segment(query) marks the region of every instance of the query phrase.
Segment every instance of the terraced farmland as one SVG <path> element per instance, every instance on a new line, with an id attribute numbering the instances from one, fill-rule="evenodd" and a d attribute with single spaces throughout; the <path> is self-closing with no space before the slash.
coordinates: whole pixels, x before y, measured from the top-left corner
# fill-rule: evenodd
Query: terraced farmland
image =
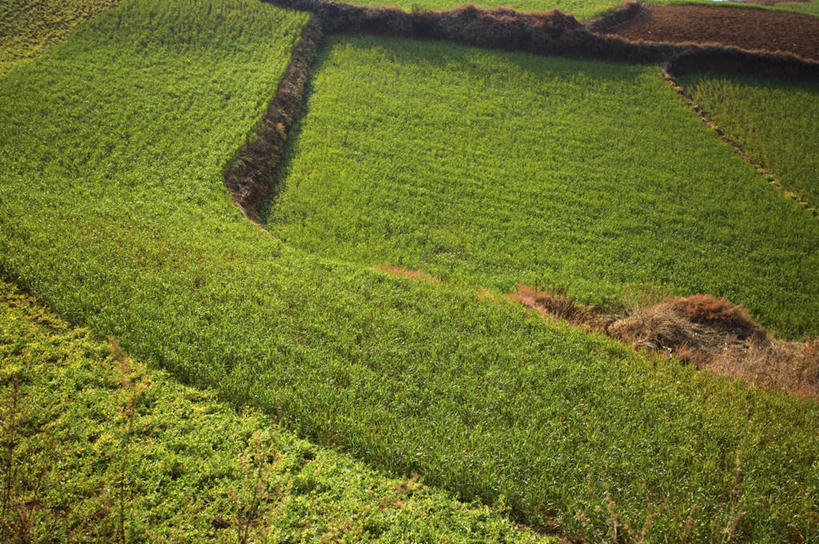
<path id="1" fill-rule="evenodd" d="M 691 114 L 662 78 L 658 68 L 486 52 L 444 44 L 376 38 L 358 38 L 333 41 L 315 72 L 305 118 L 296 133 L 282 189 L 269 214 L 270 230 L 285 242 L 322 255 L 373 265 L 387 265 L 424 270 L 438 279 L 510 293 L 519 282 L 546 287 L 565 286 L 581 301 L 617 307 L 628 293 L 655 289 L 663 293 L 712 293 L 746 305 L 763 323 L 785 335 L 815 335 L 819 326 L 819 226 L 806 211 L 786 199 Z"/>
<path id="2" fill-rule="evenodd" d="M 768 184 L 687 111 L 655 67 L 559 59 L 386 38 L 332 37 L 310 82 L 311 96 L 298 133 L 288 135 L 290 167 L 267 231 L 246 220 L 229 199 L 223 177 L 239 149 L 253 139 L 309 15 L 250 0 L 125 0 L 76 28 L 67 41 L 0 77 L 0 276 L 43 300 L 68 323 L 45 316 L 18 295 L 3 295 L 2 402 L 8 408 L 16 379 L 49 408 L 37 417 L 64 411 L 77 419 L 77 439 L 59 445 L 82 472 L 47 495 L 57 511 L 34 513 L 77 526 L 77 540 L 126 540 L 241 538 L 250 503 L 266 513 L 250 541 L 355 540 L 484 541 L 538 540 L 510 523 L 578 541 L 628 540 L 726 542 L 809 541 L 819 535 L 815 506 L 819 497 L 819 404 L 813 399 L 751 387 L 538 315 L 501 296 L 518 281 L 568 285 L 586 300 L 615 305 L 631 290 L 687 291 L 699 282 L 746 304 L 773 329 L 794 336 L 816 334 L 816 220 Z M 271 476 L 270 486 L 284 485 L 276 507 L 255 498 L 240 456 L 272 421 L 272 446 L 297 464 L 302 451 L 317 452 L 299 474 Z M 146 382 L 139 367 L 115 384 L 98 335 L 115 336 L 114 361 L 143 360 L 158 385 L 130 408 L 126 396 Z M 129 409 L 140 437 L 126 451 L 160 465 L 85 464 L 90 446 L 104 452 L 131 432 Z M 386 275 L 371 264 L 415 265 L 374 255 L 398 243 L 442 283 Z M 319 224 L 312 215 L 286 220 L 300 189 L 338 206 Z M 24 448 L 41 461 L 45 436 L 62 437 L 65 421 L 48 428 L 28 428 Z M 363 216 L 416 234 L 379 247 Z M 190 472 L 173 469 L 202 457 L 182 446 L 190 441 L 214 451 L 212 464 Z M 562 233 L 540 232 L 552 247 L 545 260 L 527 233 L 540 221 Z M 326 229 L 345 231 L 339 213 L 350 213 L 360 223 L 335 244 L 322 239 Z M 465 239 L 474 255 L 454 261 L 435 248 L 459 248 Z M 416 472 L 424 486 L 403 504 L 392 495 L 416 487 Z M 175 492 L 188 483 L 205 494 L 192 500 Z M 183 398 L 202 394 L 208 419 Z M 81 509 L 67 518 L 62 506 L 81 497 Z M 345 237 L 365 233 L 358 256 Z M 22 466 L 4 447 L 3 468 Z M 67 323 L 90 327 L 96 336 L 69 330 Z M 122 513 L 124 482 L 134 500 Z M 228 413 L 227 405 L 252 411 L 240 418 Z M 179 437 L 162 425 L 178 424 L 186 431 Z M 177 414 L 191 409 L 192 421 L 182 424 Z M 192 513 L 189 524 L 177 515 L 183 507 Z M 695 249 L 683 236 L 693 236 L 704 245 Z M 222 430 L 203 436 L 199 425 Z M 323 509 L 323 522 L 308 509 Z"/>
<path id="3" fill-rule="evenodd" d="M 27 533 L 13 512 L 4 511 L 0 519 L 0 539 L 28 538 L 34 542 L 116 542 L 126 533 L 129 541 L 199 541 L 232 542 L 244 536 L 250 541 L 321 543 L 337 537 L 350 542 L 504 542 L 533 543 L 552 541 L 507 522 L 502 508 L 493 510 L 480 504 L 464 505 L 441 492 L 417 483 L 417 476 L 390 479 L 335 451 L 317 447 L 277 427 L 270 417 L 250 409 L 239 414 L 231 406 L 217 401 L 213 393 L 180 385 L 163 372 L 148 369 L 127 357 L 118 347 L 83 329 L 75 329 L 11 286 L 0 281 L 0 389 L 3 400 L 15 399 L 2 405 L 4 428 L 13 424 L 17 437 L 12 453 L 11 504 L 31 521 Z"/>

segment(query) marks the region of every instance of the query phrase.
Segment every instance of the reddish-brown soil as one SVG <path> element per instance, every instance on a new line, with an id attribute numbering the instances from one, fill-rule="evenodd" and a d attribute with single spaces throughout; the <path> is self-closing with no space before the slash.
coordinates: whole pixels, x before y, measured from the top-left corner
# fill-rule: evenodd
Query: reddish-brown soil
<path id="1" fill-rule="evenodd" d="M 819 60 L 819 17 L 751 8 L 746 9 L 716 6 L 688 5 L 667 6 L 644 4 L 645 13 L 637 18 L 610 29 L 608 33 L 632 40 L 678 43 L 682 42 L 711 43 L 736 46 L 743 49 L 790 53 L 809 59 Z"/>
<path id="2" fill-rule="evenodd" d="M 745 3 L 750 3 L 768 6 L 772 6 L 778 3 L 791 2 L 807 2 L 810 0 L 745 0 Z M 738 0 L 736 1 L 742 1 Z"/>

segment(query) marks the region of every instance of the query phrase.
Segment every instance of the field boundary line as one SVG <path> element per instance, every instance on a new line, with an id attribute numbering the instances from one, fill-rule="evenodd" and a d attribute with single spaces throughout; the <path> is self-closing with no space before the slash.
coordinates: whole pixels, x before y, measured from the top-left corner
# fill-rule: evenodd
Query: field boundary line
<path id="1" fill-rule="evenodd" d="M 311 68 L 324 36 L 322 20 L 313 14 L 304 27 L 300 37 L 293 49 L 290 60 L 280 80 L 273 98 L 268 105 L 254 138 L 248 140 L 225 169 L 223 176 L 225 184 L 232 199 L 246 218 L 259 226 L 262 221 L 261 215 L 263 206 L 271 196 L 276 186 L 276 177 L 284 158 L 288 134 L 303 112 L 306 86 Z"/>
<path id="2" fill-rule="evenodd" d="M 605 33 L 619 26 L 633 21 L 648 13 L 639 0 L 628 0 L 623 4 L 616 8 L 591 19 L 584 24 L 587 30 L 594 33 Z"/>
<path id="3" fill-rule="evenodd" d="M 470 5 L 439 11 L 416 9 L 410 12 L 394 7 L 361 6 L 327 0 L 259 0 L 285 8 L 314 13 L 323 21 L 325 34 L 347 33 L 388 35 L 408 38 L 446 40 L 474 47 L 526 52 L 539 55 L 550 55 L 644 64 L 674 63 L 675 70 L 688 71 L 754 74 L 806 80 L 819 80 L 819 62 L 786 53 L 747 50 L 725 45 L 706 45 L 690 42 L 678 43 L 628 40 L 621 37 L 592 32 L 572 15 L 556 10 L 544 12 L 523 12 L 508 8 L 485 9 Z"/>
<path id="4" fill-rule="evenodd" d="M 475 47 L 638 64 L 665 64 L 664 73 L 675 76 L 696 72 L 746 73 L 801 80 L 819 80 L 819 62 L 789 54 L 747 51 L 740 48 L 682 43 L 636 42 L 592 32 L 573 16 L 556 10 L 545 12 L 521 12 L 506 8 L 484 9 L 470 5 L 443 11 L 417 10 L 407 12 L 398 8 L 363 6 L 325 0 L 259 0 L 282 7 L 312 13 L 292 51 L 291 58 L 253 138 L 249 138 L 223 171 L 223 179 L 231 198 L 246 218 L 260 226 L 263 222 L 263 210 L 278 188 L 277 178 L 286 154 L 286 141 L 293 126 L 303 113 L 307 83 L 312 65 L 326 35 L 356 33 L 397 36 L 412 39 L 433 39 L 450 41 Z M 612 17 L 636 16 L 643 9 L 638 2 L 624 4 Z"/>
<path id="5" fill-rule="evenodd" d="M 675 77 L 664 68 L 662 73 L 665 80 L 669 82 L 671 87 L 689 109 L 695 113 L 705 125 L 712 129 L 719 137 L 723 141 L 732 147 L 739 156 L 754 167 L 758 174 L 765 178 L 768 183 L 777 189 L 786 197 L 798 203 L 801 207 L 809 212 L 815 219 L 819 220 L 819 208 L 814 206 L 798 194 L 790 190 L 777 179 L 773 171 L 758 158 L 744 149 L 742 145 L 738 142 L 712 119 L 709 115 L 677 81 Z"/>

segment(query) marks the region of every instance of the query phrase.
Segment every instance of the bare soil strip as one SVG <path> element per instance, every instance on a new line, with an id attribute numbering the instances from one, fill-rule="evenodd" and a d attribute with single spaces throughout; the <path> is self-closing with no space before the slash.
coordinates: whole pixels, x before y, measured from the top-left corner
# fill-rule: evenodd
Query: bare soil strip
<path id="1" fill-rule="evenodd" d="M 718 44 L 737 47 L 745 50 L 789 53 L 807 59 L 819 60 L 819 18 L 808 15 L 757 9 L 747 9 L 697 5 L 664 5 L 644 4 L 642 8 L 646 14 L 626 21 L 622 24 L 610 27 L 607 33 L 631 40 L 642 40 L 652 42 L 674 43 L 691 42 L 701 44 Z"/>
<path id="2" fill-rule="evenodd" d="M 705 46 L 694 43 L 664 43 L 628 40 L 615 35 L 605 35 L 592 33 L 574 17 L 555 10 L 547 12 L 520 12 L 506 8 L 484 9 L 470 5 L 443 11 L 415 10 L 409 13 L 398 8 L 361 6 L 324 0 L 265 0 L 286 8 L 309 11 L 318 15 L 323 22 L 325 33 L 365 33 L 452 41 L 470 46 L 521 51 L 542 55 L 551 55 L 639 63 L 662 63 L 695 55 L 697 64 L 707 70 L 727 72 L 747 72 L 747 66 L 783 77 L 814 80 L 819 79 L 819 62 L 807 60 L 791 54 L 772 54 L 764 51 L 750 52 L 715 44 Z"/>
<path id="3" fill-rule="evenodd" d="M 585 23 L 585 27 L 590 31 L 596 33 L 606 33 L 617 27 L 633 20 L 647 13 L 640 2 L 636 1 L 628 1 L 621 6 L 589 20 Z"/>
<path id="4" fill-rule="evenodd" d="M 440 284 L 440 280 L 427 273 L 422 269 L 414 270 L 405 269 L 400 267 L 388 265 L 375 265 L 374 268 L 387 274 L 400 276 L 423 281 L 437 285 Z"/>

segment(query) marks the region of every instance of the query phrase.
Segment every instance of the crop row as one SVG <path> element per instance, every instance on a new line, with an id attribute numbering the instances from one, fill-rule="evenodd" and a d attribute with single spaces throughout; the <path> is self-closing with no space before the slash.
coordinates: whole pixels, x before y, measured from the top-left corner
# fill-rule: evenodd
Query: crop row
<path id="1" fill-rule="evenodd" d="M 521 543 L 550 541 L 508 523 L 502 512 L 478 504 L 466 505 L 417 481 L 417 475 L 389 479 L 345 455 L 310 444 L 275 426 L 269 417 L 251 409 L 238 414 L 231 406 L 217 401 L 214 393 L 180 385 L 163 372 L 148 369 L 124 355 L 114 342 L 106 342 L 84 329 L 74 329 L 33 300 L 0 281 L 0 436 L 11 443 L 0 452 L 4 492 L 0 497 L 0 539 L 9 542 L 162 542 L 285 542 L 316 543 L 336 539 L 344 542 Z"/>

